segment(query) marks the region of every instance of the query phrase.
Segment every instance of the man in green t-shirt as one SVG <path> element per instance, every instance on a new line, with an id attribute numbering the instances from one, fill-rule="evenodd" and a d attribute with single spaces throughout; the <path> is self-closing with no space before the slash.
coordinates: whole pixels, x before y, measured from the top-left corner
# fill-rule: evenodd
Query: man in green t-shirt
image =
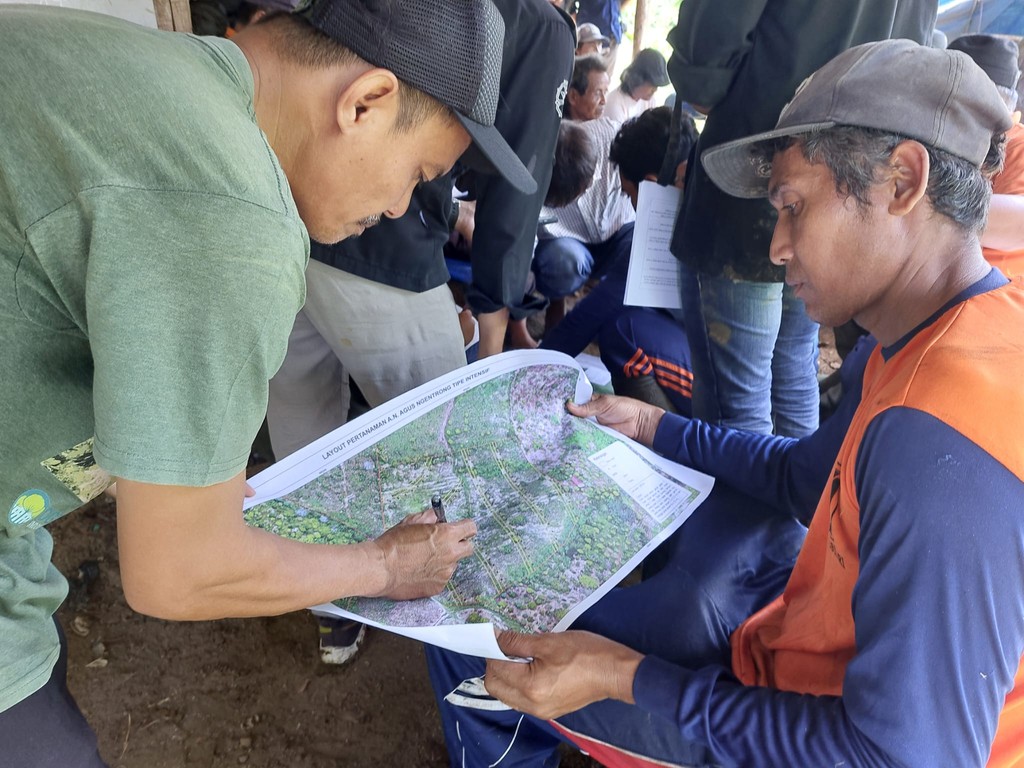
<path id="1" fill-rule="evenodd" d="M 473 522 L 438 524 L 430 510 L 362 545 L 304 545 L 246 526 L 241 513 L 247 455 L 266 408 L 268 380 L 280 365 L 295 314 L 302 304 L 310 236 L 332 243 L 404 211 L 416 183 L 446 173 L 473 141 L 476 158 L 528 192 L 536 185 L 493 127 L 503 35 L 502 19 L 488 0 L 319 0 L 299 16 L 281 15 L 248 29 L 230 41 L 147 30 L 109 17 L 54 8 L 4 6 L 0 11 L 4 76 L 0 80 L 0 417 L 0 725 L 4 765 L 101 766 L 93 736 L 64 687 L 62 646 L 53 617 L 68 585 L 50 562 L 52 541 L 44 526 L 117 483 L 119 555 L 124 592 L 132 608 L 154 616 L 181 620 L 278 614 L 354 594 L 405 599 L 437 593 L 472 546 Z"/>

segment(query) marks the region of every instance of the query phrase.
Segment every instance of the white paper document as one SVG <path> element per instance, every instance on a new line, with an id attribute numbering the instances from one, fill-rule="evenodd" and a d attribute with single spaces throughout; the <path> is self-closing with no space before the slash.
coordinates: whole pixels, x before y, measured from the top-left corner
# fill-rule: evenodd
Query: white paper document
<path id="1" fill-rule="evenodd" d="M 561 353 L 533 350 L 489 357 L 422 386 L 368 413 L 249 479 L 257 495 L 245 501 L 246 522 L 280 535 L 308 542 L 346 544 L 374 538 L 409 514 L 429 507 L 432 495 L 441 494 L 449 522 L 470 517 L 478 523 L 474 554 L 462 561 L 442 594 L 410 602 L 352 597 L 312 608 L 317 613 L 355 618 L 367 624 L 461 652 L 491 658 L 505 658 L 495 643 L 494 626 L 528 632 L 560 631 L 614 586 L 685 521 L 712 489 L 712 478 L 670 462 L 613 431 L 567 414 L 565 401 L 588 401 L 593 389 L 577 362 Z"/>
<path id="2" fill-rule="evenodd" d="M 611 383 L 611 374 L 606 367 L 600 357 L 583 352 L 576 355 L 575 359 L 582 368 L 589 381 L 594 385 L 598 387 L 608 387 Z"/>
<path id="3" fill-rule="evenodd" d="M 678 260 L 671 254 L 670 247 L 673 229 L 681 201 L 681 190 L 675 187 L 662 186 L 652 181 L 642 181 L 639 187 L 637 214 L 628 271 L 624 303 L 629 306 L 675 309 L 682 307 L 678 267 Z"/>

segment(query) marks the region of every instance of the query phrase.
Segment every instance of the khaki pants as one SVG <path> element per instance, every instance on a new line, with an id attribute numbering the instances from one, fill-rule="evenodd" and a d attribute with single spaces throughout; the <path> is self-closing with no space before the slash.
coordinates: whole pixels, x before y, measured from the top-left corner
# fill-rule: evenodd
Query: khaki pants
<path id="1" fill-rule="evenodd" d="M 349 376 L 357 385 L 373 408 L 426 382 L 466 364 L 463 338 L 454 301 L 447 285 L 421 293 L 406 291 L 367 280 L 311 260 L 306 270 L 307 300 L 295 321 L 282 367 L 270 382 L 268 420 L 272 449 L 279 460 L 347 422 L 350 402 Z"/>

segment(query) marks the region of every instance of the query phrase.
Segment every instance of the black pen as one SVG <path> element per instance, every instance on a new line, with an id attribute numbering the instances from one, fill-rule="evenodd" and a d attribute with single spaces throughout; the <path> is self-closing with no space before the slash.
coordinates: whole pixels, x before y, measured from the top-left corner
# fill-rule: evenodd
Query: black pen
<path id="1" fill-rule="evenodd" d="M 447 523 L 443 502 L 440 494 L 433 494 L 431 501 L 431 505 L 435 513 L 436 517 L 438 523 Z"/>

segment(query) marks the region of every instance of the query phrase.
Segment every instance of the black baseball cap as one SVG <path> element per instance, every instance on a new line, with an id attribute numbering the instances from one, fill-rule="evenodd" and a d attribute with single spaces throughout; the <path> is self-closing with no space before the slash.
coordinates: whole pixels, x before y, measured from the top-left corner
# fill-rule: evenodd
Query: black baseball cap
<path id="1" fill-rule="evenodd" d="M 389 70 L 406 84 L 431 96 L 450 109 L 470 135 L 474 146 L 464 155 L 464 162 L 478 170 L 498 173 L 519 191 L 530 195 L 537 190 L 536 181 L 494 126 L 498 97 L 505 25 L 492 0 L 315 0 L 300 13 L 317 29 L 374 66 Z"/>
<path id="2" fill-rule="evenodd" d="M 771 166 L 764 159 L 758 145 L 772 139 L 809 133 L 842 125 L 876 129 L 910 138 L 968 161 L 980 168 L 988 153 L 993 136 L 1012 127 L 1012 118 L 989 76 L 964 53 L 921 46 L 911 40 L 888 40 L 853 47 L 835 57 L 803 82 L 781 114 L 774 130 L 739 139 L 708 150 L 700 158 L 709 177 L 721 190 L 740 198 L 767 197 Z"/>

